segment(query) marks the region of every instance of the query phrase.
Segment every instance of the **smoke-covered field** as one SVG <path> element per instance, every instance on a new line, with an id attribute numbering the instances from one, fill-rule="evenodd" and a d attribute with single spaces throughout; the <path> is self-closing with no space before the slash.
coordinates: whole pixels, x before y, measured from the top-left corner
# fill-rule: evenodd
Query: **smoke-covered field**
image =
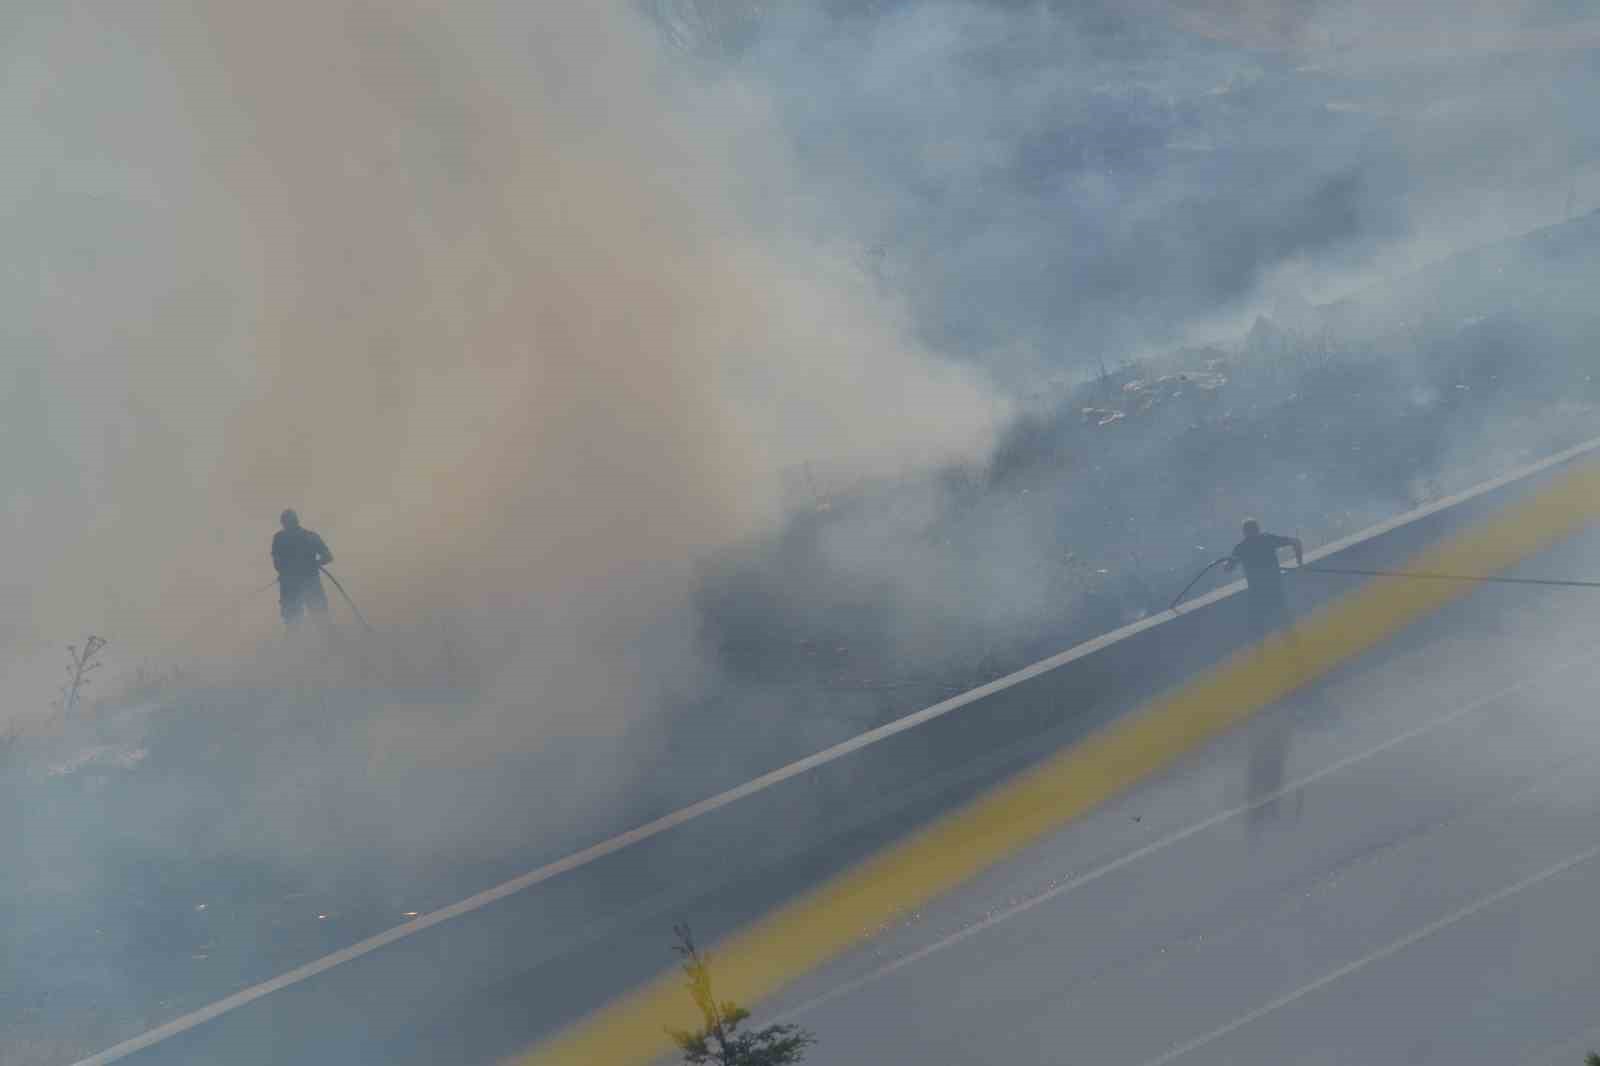
<path id="1" fill-rule="evenodd" d="M 0 775 L 5 795 L 0 1040 L 28 1062 L 60 1062 L 498 878 L 1160 608 L 1191 574 L 1232 545 L 1242 516 L 1320 543 L 1598 433 L 1595 361 L 1600 132 L 1589 28 L 1550 4 L 1475 6 L 1435 48 L 1413 44 L 1453 4 L 1419 4 L 1390 40 L 1373 40 L 1359 4 L 1227 5 L 940 3 L 521 5 L 11 5 L 4 14 L 5 260 L 0 453 L 7 521 L 0 571 Z M 328 538 L 339 574 L 377 630 L 364 635 L 336 600 L 337 635 L 279 634 L 265 547 L 285 505 Z M 111 641 L 81 709 L 52 713 L 62 647 L 92 632 Z"/>

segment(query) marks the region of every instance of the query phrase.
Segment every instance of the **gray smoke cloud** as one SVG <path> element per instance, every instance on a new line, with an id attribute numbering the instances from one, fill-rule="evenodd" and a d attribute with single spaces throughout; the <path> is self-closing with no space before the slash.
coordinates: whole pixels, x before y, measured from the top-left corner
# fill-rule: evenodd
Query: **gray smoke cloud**
<path id="1" fill-rule="evenodd" d="M 817 200 L 857 235 L 882 283 L 908 300 L 919 335 L 1000 379 L 1025 410 L 983 481 L 915 480 L 785 537 L 730 581 L 719 608 L 745 628 L 766 628 L 769 647 L 806 637 L 842 660 L 835 674 L 889 681 L 920 677 L 898 706 L 928 702 L 942 670 L 955 686 L 1157 609 L 1209 558 L 1232 543 L 1244 514 L 1329 539 L 1594 432 L 1584 336 L 1595 324 L 1578 292 L 1600 280 L 1587 259 L 1532 243 L 1474 266 L 1459 254 L 1575 218 L 1600 206 L 1600 126 L 1590 113 L 1596 24 L 1563 4 L 1418 4 L 1388 15 L 1365 3 L 1138 4 L 923 2 L 771 4 L 662 0 L 648 5 L 673 39 L 711 69 L 767 87 Z M 1469 375 L 1481 407 L 1458 415 Z M 1079 405 L 1096 405 L 1084 431 Z"/>
<path id="2" fill-rule="evenodd" d="M 1486 240 L 1509 236 L 1563 218 L 1576 177 L 1579 208 L 1600 203 L 1595 124 L 1586 106 L 1594 75 L 1577 46 L 1600 39 L 1600 29 L 1553 4 L 1409 4 L 1403 13 L 1360 3 L 1141 4 L 892 3 L 783 5 L 747 29 L 760 5 L 691 5 L 722 12 L 740 32 L 703 33 L 731 65 L 769 80 L 810 171 L 915 306 L 925 334 L 1027 384 L 1062 366 L 1077 371 L 1195 339 L 1238 334 L 1258 311 L 1279 304 L 1333 299 Z"/>

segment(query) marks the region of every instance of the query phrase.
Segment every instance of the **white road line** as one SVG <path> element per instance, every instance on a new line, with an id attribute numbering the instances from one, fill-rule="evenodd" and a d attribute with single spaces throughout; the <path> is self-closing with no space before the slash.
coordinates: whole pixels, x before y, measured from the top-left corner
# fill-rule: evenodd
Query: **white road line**
<path id="1" fill-rule="evenodd" d="M 74 1064 L 78 1066 L 95 1066 L 115 1062 L 268 995 L 408 937 L 651 838 L 821 766 L 1060 667 L 1238 592 L 1244 587 L 1241 580 L 1200 597 L 1171 611 L 1134 623 L 836 745 L 556 861 L 463 900 L 427 914 L 219 1000 Z M 1414 510 L 1306 554 L 1308 563 L 1470 500 L 1600 450 L 1599 437 L 1450 497 Z"/>
<path id="2" fill-rule="evenodd" d="M 1147 1062 L 1143 1066 L 1162 1066 L 1218 1040 L 1351 974 L 1397 953 L 1508 898 L 1600 856 L 1600 845 L 1595 845 L 1517 883 L 1501 889 L 1422 927 L 1414 932 L 1332 971 L 1322 977 L 1269 1002 L 1202 1036 L 1178 1046 Z"/>
<path id="3" fill-rule="evenodd" d="M 797 1017 L 958 944 L 1008 920 L 1098 880 L 1151 855 L 1240 816 L 1272 804 L 1320 780 L 1476 712 L 1527 687 L 1543 683 L 1593 659 L 1588 653 L 1559 663 L 1485 697 L 1428 720 L 1377 745 L 1334 762 L 1263 797 L 1223 811 L 1159 839 L 1049 889 L 989 915 L 979 921 L 842 984 L 777 1015 L 778 1021 Z"/>

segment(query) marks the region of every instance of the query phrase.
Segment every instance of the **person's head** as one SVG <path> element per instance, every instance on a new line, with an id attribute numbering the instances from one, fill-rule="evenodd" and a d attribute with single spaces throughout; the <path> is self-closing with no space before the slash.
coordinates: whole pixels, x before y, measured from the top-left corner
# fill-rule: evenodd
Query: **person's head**
<path id="1" fill-rule="evenodd" d="M 280 520 L 284 529 L 289 530 L 297 529 L 299 526 L 299 519 L 296 511 L 292 509 L 285 509 L 280 516 Z"/>
<path id="2" fill-rule="evenodd" d="M 1251 518 L 1244 521 L 1242 527 L 1243 533 L 1245 537 L 1253 537 L 1259 535 L 1261 531 L 1260 523 L 1255 519 Z"/>

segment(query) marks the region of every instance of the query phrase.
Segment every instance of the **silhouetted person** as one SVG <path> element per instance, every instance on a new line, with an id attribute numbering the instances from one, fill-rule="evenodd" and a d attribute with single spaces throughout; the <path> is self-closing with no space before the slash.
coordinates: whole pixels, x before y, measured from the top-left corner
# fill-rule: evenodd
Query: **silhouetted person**
<path id="1" fill-rule="evenodd" d="M 1251 630 L 1254 637 L 1260 639 L 1275 629 L 1289 625 L 1290 620 L 1278 554 L 1282 548 L 1293 548 L 1298 566 L 1303 564 L 1303 546 L 1300 539 L 1262 532 L 1258 522 L 1251 518 L 1243 523 L 1244 539 L 1235 547 L 1224 567 L 1228 572 L 1242 565 L 1247 579 L 1247 597 Z"/>
<path id="2" fill-rule="evenodd" d="M 320 578 L 322 567 L 332 561 L 332 555 L 322 538 L 316 533 L 301 526 L 296 511 L 289 509 L 282 512 L 281 519 L 282 529 L 273 536 L 271 554 L 279 578 L 281 614 L 286 624 L 293 625 L 298 622 L 308 608 L 324 618 L 328 612 L 328 604 Z"/>

